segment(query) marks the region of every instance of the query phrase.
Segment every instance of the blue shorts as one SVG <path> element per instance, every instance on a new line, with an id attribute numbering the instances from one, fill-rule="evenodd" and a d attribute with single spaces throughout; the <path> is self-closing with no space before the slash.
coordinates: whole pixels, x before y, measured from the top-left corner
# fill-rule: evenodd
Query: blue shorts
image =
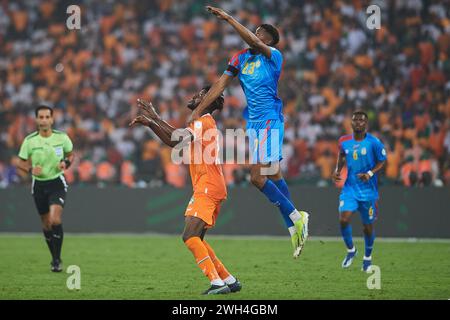
<path id="1" fill-rule="evenodd" d="M 277 162 L 282 160 L 282 150 L 284 134 L 284 122 L 280 120 L 261 120 L 263 121 L 251 122 L 247 122 L 247 134 L 249 138 L 250 159 L 251 163 L 264 163 Z"/>
<path id="2" fill-rule="evenodd" d="M 368 224 L 372 224 L 376 219 L 378 211 L 377 199 L 366 201 L 360 201 L 352 197 L 344 196 L 341 195 L 339 199 L 339 214 L 345 211 L 349 211 L 353 212 L 355 211 L 359 211 L 363 224 L 367 225 Z"/>

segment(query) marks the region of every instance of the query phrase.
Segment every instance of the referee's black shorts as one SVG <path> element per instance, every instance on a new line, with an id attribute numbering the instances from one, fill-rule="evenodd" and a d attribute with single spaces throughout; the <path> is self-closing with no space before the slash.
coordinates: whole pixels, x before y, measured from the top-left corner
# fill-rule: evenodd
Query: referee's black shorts
<path id="1" fill-rule="evenodd" d="M 63 175 L 62 175 L 57 178 L 52 180 L 46 181 L 41 181 L 34 179 L 32 187 L 32 192 L 36 207 L 40 215 L 47 214 L 50 210 L 50 205 L 59 205 L 64 207 L 65 203 L 66 195 L 68 186 Z"/>

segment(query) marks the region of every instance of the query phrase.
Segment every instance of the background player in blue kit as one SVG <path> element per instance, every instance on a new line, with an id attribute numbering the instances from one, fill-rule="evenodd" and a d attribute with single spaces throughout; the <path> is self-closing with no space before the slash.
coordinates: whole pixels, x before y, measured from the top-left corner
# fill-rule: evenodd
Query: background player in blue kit
<path id="1" fill-rule="evenodd" d="M 282 159 L 282 150 L 284 131 L 284 121 L 282 111 L 283 104 L 278 95 L 278 82 L 282 68 L 283 58 L 281 52 L 274 47 L 279 41 L 278 29 L 266 23 L 258 27 L 254 33 L 243 26 L 231 16 L 221 9 L 208 6 L 208 11 L 230 24 L 250 47 L 235 54 L 229 62 L 228 68 L 220 78 L 212 87 L 202 102 L 192 114 L 189 121 L 191 122 L 199 118 L 205 108 L 219 96 L 234 77 L 238 76 L 242 88 L 247 100 L 247 106 L 244 112 L 244 116 L 247 121 L 247 134 L 249 138 L 251 158 L 251 182 L 274 204 L 278 207 L 291 236 L 292 243 L 294 250 L 294 259 L 300 255 L 308 234 L 308 213 L 296 210 L 292 203 L 287 185 L 281 174 L 279 163 Z M 266 168 L 271 168 L 272 172 L 268 173 Z"/>
<path id="2" fill-rule="evenodd" d="M 347 164 L 348 174 L 343 188 L 340 195 L 339 202 L 340 224 L 342 237 L 348 250 L 347 254 L 342 264 L 342 268 L 348 268 L 356 255 L 357 251 L 352 239 L 352 228 L 350 223 L 350 219 L 353 212 L 359 211 L 362 219 L 365 244 L 365 255 L 363 259 L 363 271 L 367 271 L 371 265 L 372 257 L 371 257 L 375 236 L 373 225 L 377 215 L 378 185 L 377 174 L 383 167 L 386 161 L 386 151 L 381 141 L 367 132 L 368 115 L 362 111 L 355 111 L 352 116 L 352 126 L 353 134 L 342 136 L 339 140 L 339 153 L 336 170 L 333 174 L 333 180 L 337 181 L 341 180 L 340 173 L 345 163 Z"/>

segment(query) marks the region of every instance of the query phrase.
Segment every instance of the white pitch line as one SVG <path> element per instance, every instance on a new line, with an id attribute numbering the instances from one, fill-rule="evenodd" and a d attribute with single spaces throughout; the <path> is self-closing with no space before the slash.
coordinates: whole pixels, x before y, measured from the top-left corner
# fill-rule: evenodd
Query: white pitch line
<path id="1" fill-rule="evenodd" d="M 73 233 L 67 232 L 64 236 L 73 237 L 130 237 L 143 238 L 147 237 L 156 238 L 163 238 L 180 237 L 180 234 L 152 233 L 154 232 L 138 233 Z M 375 242 L 412 243 L 450 243 L 450 239 L 438 238 L 423 238 L 407 237 L 409 238 L 401 237 L 377 237 Z M 208 238 L 230 240 L 275 240 L 284 241 L 289 240 L 289 236 L 254 235 L 208 235 Z M 10 237 L 14 236 L 21 237 L 39 237 L 43 235 L 40 233 L 29 232 L 24 233 L 8 232 L 0 232 L 0 237 Z M 309 241 L 338 242 L 342 241 L 341 237 L 321 236 L 310 236 Z M 354 237 L 353 239 L 357 241 L 363 241 L 363 237 Z"/>

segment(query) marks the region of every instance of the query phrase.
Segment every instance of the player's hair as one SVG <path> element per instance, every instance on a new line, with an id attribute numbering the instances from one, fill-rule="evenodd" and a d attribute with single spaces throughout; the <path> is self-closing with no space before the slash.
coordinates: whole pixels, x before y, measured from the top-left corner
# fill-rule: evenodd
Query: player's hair
<path id="1" fill-rule="evenodd" d="M 272 25 L 270 24 L 261 24 L 263 25 L 258 26 L 262 28 L 272 36 L 272 41 L 271 45 L 276 46 L 274 45 L 278 44 L 280 38 L 278 30 Z"/>
<path id="2" fill-rule="evenodd" d="M 366 120 L 368 119 L 368 116 L 366 112 L 362 110 L 357 110 L 353 112 L 352 117 L 356 115 L 364 115 Z"/>
<path id="3" fill-rule="evenodd" d="M 220 112 L 223 108 L 224 102 L 224 95 L 222 92 L 220 96 L 216 98 L 216 100 L 209 105 L 207 109 L 208 109 L 210 113 L 214 111 L 215 110 L 219 110 Z M 201 89 L 204 90 L 207 92 L 210 90 L 211 86 L 212 85 L 206 85 Z"/>
<path id="4" fill-rule="evenodd" d="M 35 108 L 35 116 L 38 117 L 38 114 L 40 110 L 50 110 L 50 113 L 52 117 L 53 115 L 53 109 L 50 107 L 46 105 L 40 105 Z"/>

